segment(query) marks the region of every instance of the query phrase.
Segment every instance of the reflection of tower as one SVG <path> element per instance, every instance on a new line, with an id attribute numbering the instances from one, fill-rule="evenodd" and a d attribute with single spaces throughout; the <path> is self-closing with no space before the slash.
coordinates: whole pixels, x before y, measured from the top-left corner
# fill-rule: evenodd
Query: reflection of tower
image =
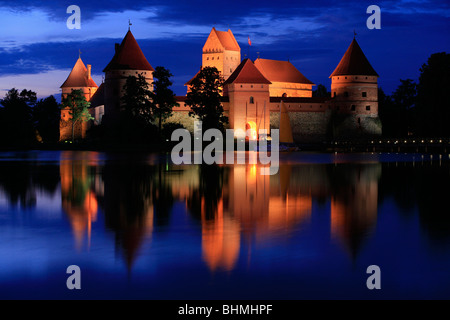
<path id="1" fill-rule="evenodd" d="M 74 235 L 77 249 L 81 249 L 85 235 L 87 235 L 88 247 L 90 247 L 90 243 L 92 226 L 92 222 L 96 222 L 98 205 L 96 196 L 91 187 L 93 179 L 89 171 L 88 162 L 95 159 L 96 153 L 89 153 L 91 159 L 67 160 L 65 159 L 72 159 L 73 156 L 71 152 L 63 152 L 61 158 L 60 166 L 62 206 L 70 221 Z"/>
<path id="2" fill-rule="evenodd" d="M 222 268 L 226 270 L 232 270 L 236 263 L 239 255 L 240 243 L 240 232 L 238 223 L 228 216 L 224 216 L 223 209 L 223 202 L 220 201 L 213 219 L 209 220 L 205 218 L 204 210 L 202 210 L 202 246 L 203 258 L 206 262 L 209 268 L 214 271 L 218 268 Z"/>
<path id="3" fill-rule="evenodd" d="M 272 232 L 278 232 L 285 233 L 286 230 L 300 222 L 309 219 L 311 213 L 312 199 L 310 193 L 305 193 L 299 188 L 291 187 L 290 177 L 292 173 L 290 165 L 280 165 L 279 174 L 274 176 L 264 175 L 260 175 L 261 165 L 253 164 L 248 165 L 235 165 L 232 170 L 230 175 L 228 187 L 229 199 L 228 211 L 240 222 L 242 231 L 248 233 L 256 233 L 259 237 L 263 238 Z"/>
<path id="4" fill-rule="evenodd" d="M 377 216 L 378 186 L 378 181 L 381 174 L 381 164 L 362 164 L 350 166 L 340 165 L 334 168 L 332 179 L 339 181 L 339 185 L 336 185 L 332 195 L 331 204 L 331 233 L 333 238 L 339 238 L 343 241 L 353 258 L 355 258 L 364 239 L 368 237 L 376 223 Z"/>
<path id="5" fill-rule="evenodd" d="M 120 164 L 106 164 L 103 169 L 104 192 L 104 196 L 102 205 L 104 210 L 106 226 L 115 233 L 116 249 L 122 253 L 125 259 L 129 271 L 138 255 L 139 250 L 145 238 L 151 236 L 153 229 L 153 214 L 154 210 L 153 203 L 151 196 L 151 182 L 153 178 L 153 168 L 145 164 L 139 165 Z"/>

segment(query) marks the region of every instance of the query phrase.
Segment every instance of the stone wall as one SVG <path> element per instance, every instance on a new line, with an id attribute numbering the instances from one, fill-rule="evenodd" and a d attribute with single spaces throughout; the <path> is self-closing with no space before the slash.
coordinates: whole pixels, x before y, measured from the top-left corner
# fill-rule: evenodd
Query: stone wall
<path id="1" fill-rule="evenodd" d="M 328 131 L 331 112 L 327 110 L 323 112 L 289 112 L 290 121 L 293 134 L 294 142 L 301 143 L 305 143 L 320 142 L 326 140 Z M 279 129 L 280 116 L 280 112 L 271 112 L 270 119 L 271 129 Z"/>

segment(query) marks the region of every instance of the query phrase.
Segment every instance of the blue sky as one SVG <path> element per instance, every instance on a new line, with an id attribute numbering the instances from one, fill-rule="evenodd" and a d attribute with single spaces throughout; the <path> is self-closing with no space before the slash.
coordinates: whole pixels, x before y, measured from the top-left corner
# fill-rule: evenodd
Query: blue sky
<path id="1" fill-rule="evenodd" d="M 389 94 L 398 86 L 400 79 L 411 78 L 417 80 L 421 66 L 433 52 L 450 52 L 450 4 L 449 0 L 433 1 L 350 1 L 340 2 L 319 0 L 311 1 L 233 1 L 162 0 L 128 2 L 114 0 L 104 1 L 0 1 L 0 98 L 9 88 L 29 89 L 37 92 L 39 97 L 60 94 L 60 85 L 65 81 L 81 50 L 84 64 L 92 64 L 93 79 L 100 85 L 104 68 L 114 55 L 114 43 L 121 41 L 128 29 L 128 18 L 132 23 L 132 31 L 152 67 L 163 66 L 172 71 L 174 83 L 173 89 L 177 95 L 184 95 L 186 90 L 183 84 L 197 72 L 201 64 L 201 50 L 212 27 L 222 30 L 232 29 L 242 49 L 242 57 L 248 53 L 253 60 L 258 56 L 269 59 L 289 60 L 308 78 L 316 84 L 324 84 L 330 89 L 330 76 L 353 38 L 353 30 L 357 31 L 357 40 L 371 63 L 380 76 L 379 84 Z M 67 7 L 74 4 L 81 8 L 81 30 L 70 30 L 66 27 Z M 381 30 L 370 30 L 366 27 L 367 7 L 374 4 L 381 8 Z M 247 37 L 251 38 L 252 46 L 248 48 Z"/>

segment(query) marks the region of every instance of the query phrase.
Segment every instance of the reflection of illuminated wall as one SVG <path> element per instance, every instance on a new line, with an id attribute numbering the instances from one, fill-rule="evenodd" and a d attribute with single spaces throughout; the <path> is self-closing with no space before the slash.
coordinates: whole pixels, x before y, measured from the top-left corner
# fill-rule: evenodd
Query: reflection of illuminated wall
<path id="1" fill-rule="evenodd" d="M 267 232 L 283 232 L 300 222 L 310 217 L 312 204 L 312 199 L 310 194 L 290 190 L 291 166 L 281 166 L 278 174 L 274 176 L 264 175 L 260 174 L 261 165 L 245 165 L 239 166 L 235 165 L 231 171 L 228 188 L 229 188 L 229 202 L 228 211 L 232 215 L 240 222 L 244 232 L 256 232 L 258 236 L 263 238 L 267 236 Z M 273 188 L 274 184 L 278 188 Z"/>
<path id="2" fill-rule="evenodd" d="M 77 249 L 81 249 L 85 235 L 87 234 L 89 247 L 90 243 L 92 222 L 97 220 L 98 201 L 95 194 L 91 189 L 92 178 L 89 176 L 88 167 L 89 160 L 95 160 L 96 153 L 89 153 L 90 156 L 95 158 L 88 159 L 72 160 L 63 160 L 72 158 L 72 152 L 63 152 L 62 155 L 60 165 L 61 187 L 62 207 L 69 219 L 74 235 Z"/>
<path id="3" fill-rule="evenodd" d="M 231 218 L 223 215 L 223 204 L 221 200 L 218 206 L 217 211 L 213 220 L 206 220 L 203 214 L 202 217 L 202 246 L 203 258 L 211 270 L 222 268 L 226 270 L 232 270 L 234 267 L 238 259 L 240 246 L 240 235 L 239 224 Z"/>
<path id="4" fill-rule="evenodd" d="M 352 254 L 355 255 L 361 242 L 369 233 L 376 223 L 377 216 L 378 186 L 378 180 L 381 174 L 381 164 L 374 164 L 372 165 L 361 165 L 352 167 L 351 171 L 348 167 L 346 171 L 348 176 L 348 180 L 342 182 L 341 186 L 335 189 L 331 199 L 331 233 L 333 237 L 337 237 L 341 239 L 351 251 Z"/>

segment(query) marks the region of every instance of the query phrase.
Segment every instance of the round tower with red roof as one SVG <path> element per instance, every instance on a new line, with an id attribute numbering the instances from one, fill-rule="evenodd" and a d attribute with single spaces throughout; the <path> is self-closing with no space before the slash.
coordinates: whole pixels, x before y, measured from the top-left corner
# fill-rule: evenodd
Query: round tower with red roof
<path id="1" fill-rule="evenodd" d="M 344 138 L 347 136 L 364 135 L 377 135 L 381 134 L 381 123 L 378 117 L 378 78 L 379 76 L 369 62 L 356 40 L 354 38 L 350 45 L 336 68 L 330 76 L 331 82 L 332 105 L 336 115 L 334 124 L 335 130 L 335 135 Z"/>
<path id="2" fill-rule="evenodd" d="M 137 77 L 139 74 L 145 77 L 146 80 L 149 85 L 149 89 L 153 91 L 153 75 L 154 69 L 147 60 L 131 31 L 129 29 L 121 44 L 115 44 L 115 53 L 112 59 L 103 71 L 105 74 L 104 103 L 105 101 L 105 116 L 111 119 L 118 115 L 121 105 L 121 99 L 124 94 L 123 88 L 129 75 Z"/>
<path id="3" fill-rule="evenodd" d="M 87 68 L 80 57 L 79 57 L 68 77 L 61 86 L 62 94 L 62 98 L 66 98 L 73 90 L 82 90 L 87 101 L 89 101 L 98 89 L 97 85 L 91 76 L 91 65 L 87 64 Z M 70 140 L 72 138 L 71 117 L 68 109 L 61 109 L 60 136 L 60 141 Z M 77 123 L 74 130 L 75 138 L 84 138 L 85 136 L 88 125 L 85 121 L 82 123 Z"/>

